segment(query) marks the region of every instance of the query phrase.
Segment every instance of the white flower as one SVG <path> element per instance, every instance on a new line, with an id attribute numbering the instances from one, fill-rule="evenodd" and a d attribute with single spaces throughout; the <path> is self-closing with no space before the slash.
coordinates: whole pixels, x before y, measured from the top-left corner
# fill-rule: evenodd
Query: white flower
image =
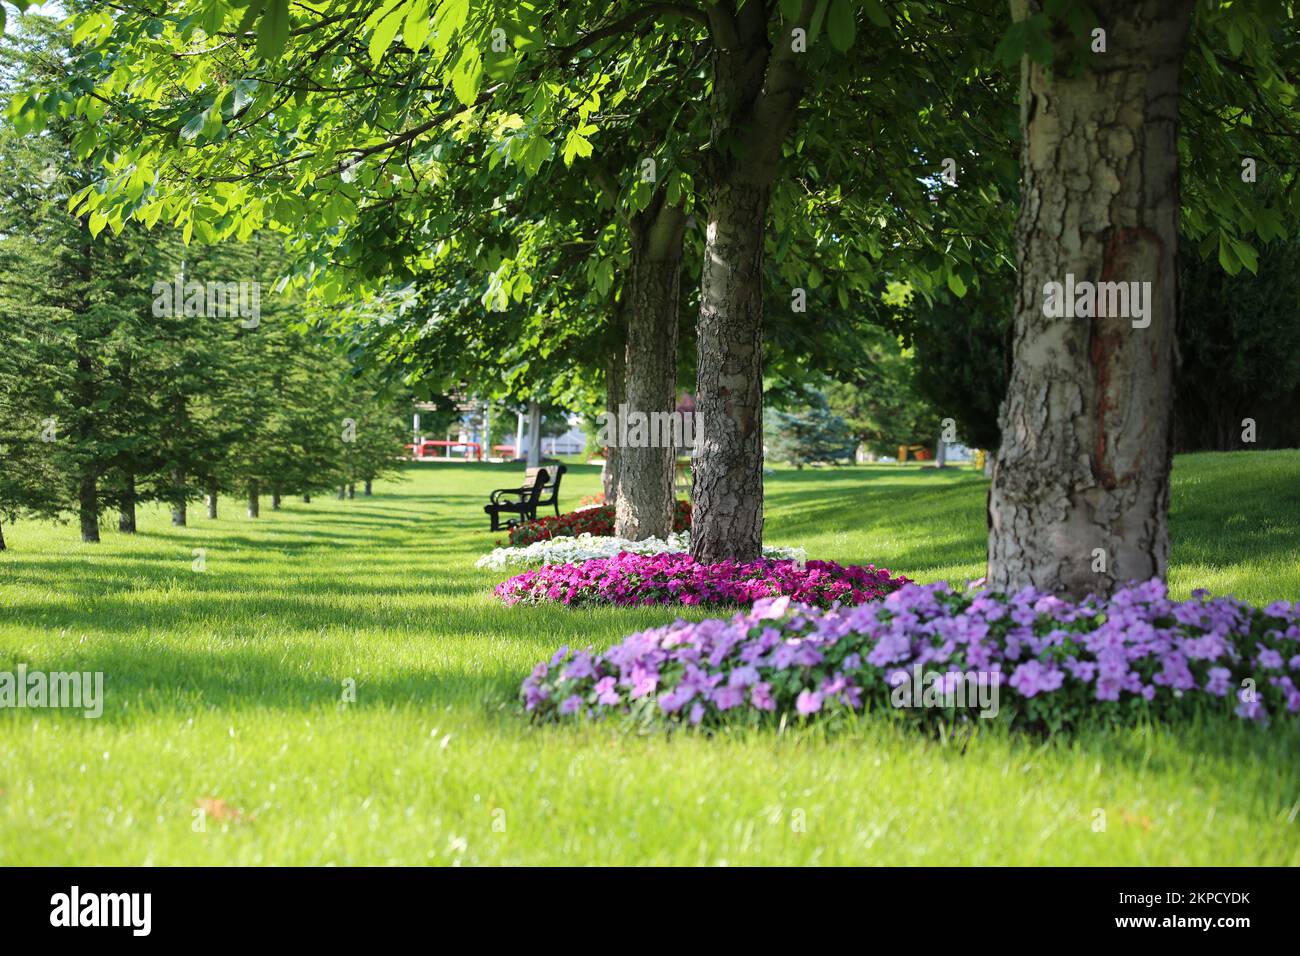
<path id="1" fill-rule="evenodd" d="M 646 555 L 690 552 L 689 532 L 670 533 L 666 539 L 648 538 L 637 542 L 612 536 L 595 536 L 585 533 L 576 537 L 560 537 L 537 541 L 525 547 L 500 547 L 476 560 L 476 567 L 500 570 L 510 566 L 535 566 L 574 563 L 596 558 L 609 558 L 624 552 Z M 801 548 L 765 547 L 762 553 L 770 558 L 795 560 L 801 564 L 806 561 L 806 552 Z"/>

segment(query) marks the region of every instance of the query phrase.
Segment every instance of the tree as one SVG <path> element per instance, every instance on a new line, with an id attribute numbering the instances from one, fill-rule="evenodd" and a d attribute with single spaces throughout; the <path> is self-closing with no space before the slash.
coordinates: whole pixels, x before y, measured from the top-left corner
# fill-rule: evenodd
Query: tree
<path id="1" fill-rule="evenodd" d="M 1168 554 L 1168 510 L 1177 293 L 1179 83 L 1193 5 L 1192 0 L 1095 3 L 1105 33 L 1106 51 L 1071 74 L 1025 58 L 1022 65 L 1023 194 L 1016 235 L 1019 282 L 1013 338 L 1013 358 L 989 503 L 989 581 L 1002 590 L 1030 586 L 1078 598 L 1130 580 L 1164 576 Z M 1118 296 L 1079 317 L 1052 307 L 1049 282 L 1073 285 L 1074 277 L 1083 282 L 1123 283 L 1142 297 L 1117 310 Z M 1037 3 L 1016 0 L 1015 17 L 1022 23 L 1042 9 Z M 1067 42 L 1058 39 L 1058 57 L 1068 54 Z"/>
<path id="2" fill-rule="evenodd" d="M 846 422 L 832 411 L 825 395 L 810 389 L 805 392 L 805 405 L 788 411 L 772 408 L 768 410 L 766 428 L 768 434 L 767 457 L 785 461 L 801 470 L 805 464 L 838 463 L 853 459 L 854 439 Z"/>

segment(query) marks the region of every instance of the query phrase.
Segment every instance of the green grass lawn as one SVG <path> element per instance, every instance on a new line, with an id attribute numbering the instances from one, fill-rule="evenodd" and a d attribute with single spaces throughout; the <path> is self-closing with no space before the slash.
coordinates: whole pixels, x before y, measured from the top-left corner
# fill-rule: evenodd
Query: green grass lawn
<path id="1" fill-rule="evenodd" d="M 101 719 L 47 710 L 0 710 L 0 864 L 1260 864 L 1300 864 L 1300 731 L 1285 722 L 1265 732 L 1232 720 L 1036 739 L 991 729 L 961 746 L 867 717 L 847 729 L 633 736 L 613 726 L 531 728 L 516 710 L 515 689 L 534 664 L 562 644 L 605 647 L 631 631 L 672 620 L 672 609 L 502 608 L 490 590 L 506 574 L 477 571 L 472 562 L 496 542 L 480 509 L 488 489 L 512 482 L 518 468 L 436 464 L 378 486 L 372 499 L 292 501 L 254 521 L 231 499 L 215 522 L 193 508 L 190 528 L 173 528 L 163 510 L 145 510 L 134 538 L 107 529 L 102 545 L 81 545 L 74 525 L 21 524 L 5 529 L 11 551 L 0 554 L 0 668 L 104 671 L 107 702 Z M 922 581 L 982 575 L 987 482 L 971 471 L 876 467 L 777 472 L 768 478 L 768 541 L 807 547 L 810 557 L 881 564 Z M 1172 587 L 1180 596 L 1201 585 L 1257 602 L 1300 598 L 1300 452 L 1180 457 L 1174 466 Z M 569 505 L 599 488 L 596 468 L 574 465 L 563 490 Z M 192 571 L 195 547 L 206 549 L 206 571 Z M 339 700 L 348 679 L 356 681 L 356 703 Z M 194 815 L 201 802 L 212 810 L 199 832 Z"/>

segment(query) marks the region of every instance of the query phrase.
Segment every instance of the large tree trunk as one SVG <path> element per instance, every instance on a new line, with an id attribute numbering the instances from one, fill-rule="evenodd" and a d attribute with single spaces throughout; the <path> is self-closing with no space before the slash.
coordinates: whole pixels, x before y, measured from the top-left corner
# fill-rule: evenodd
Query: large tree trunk
<path id="1" fill-rule="evenodd" d="M 752 560 L 761 555 L 763 513 L 762 354 L 764 243 L 768 203 L 784 141 L 802 94 L 802 78 L 795 65 L 787 24 L 777 28 L 775 45 L 769 44 L 767 4 L 750 2 L 733 11 L 728 3 L 707 7 L 714 35 L 729 38 L 715 50 L 711 109 L 715 145 L 707 159 L 707 183 L 704 192 L 707 226 L 697 336 L 698 347 L 696 427 L 703 431 L 699 454 L 693 464 L 693 499 L 692 554 L 701 561 Z M 797 23 L 805 26 L 813 4 L 807 1 Z"/>
<path id="2" fill-rule="evenodd" d="M 702 444 L 693 468 L 693 501 L 692 552 L 700 561 L 753 560 L 761 554 L 763 513 L 762 350 L 763 298 L 763 249 L 768 188 L 744 182 L 712 192 L 701 291 L 701 311 L 697 328 L 697 427 L 702 427 Z"/>
<path id="3" fill-rule="evenodd" d="M 122 533 L 133 534 L 137 532 L 136 498 L 136 483 L 134 474 L 125 474 L 123 482 L 123 490 L 119 511 L 118 530 Z"/>
<path id="4" fill-rule="evenodd" d="M 671 424 L 676 402 L 677 345 L 680 316 L 680 278 L 685 216 L 681 207 L 669 205 L 661 188 L 648 211 L 634 218 L 632 225 L 632 261 L 627 290 L 625 383 L 627 415 L 641 413 L 647 417 L 647 442 L 621 448 L 616 495 L 616 536 L 638 541 L 650 537 L 665 538 L 672 530 L 675 495 L 674 478 L 676 449 Z M 653 414 L 666 412 L 668 417 L 656 424 Z M 668 422 L 666 436 L 661 422 Z"/>
<path id="5" fill-rule="evenodd" d="M 185 475 L 183 471 L 178 470 L 173 473 L 173 487 L 177 498 L 172 508 L 172 525 L 177 526 L 185 526 L 187 522 L 187 509 Z"/>
<path id="6" fill-rule="evenodd" d="M 260 515 L 260 496 L 259 482 L 255 480 L 249 482 L 248 491 L 248 517 L 257 519 Z"/>
<path id="7" fill-rule="evenodd" d="M 607 411 L 615 414 L 626 401 L 626 299 L 616 305 L 613 321 L 613 342 L 606 372 Z M 615 440 L 610 440 L 605 447 L 606 462 L 602 472 L 602 488 L 607 505 L 617 506 L 619 472 L 622 461 L 621 450 Z"/>
<path id="8" fill-rule="evenodd" d="M 99 514 L 99 504 L 96 478 L 92 475 L 87 475 L 82 478 L 79 487 L 78 499 L 79 507 L 79 518 L 82 541 L 86 543 L 100 543 Z"/>
<path id="9" fill-rule="evenodd" d="M 1019 276 L 1010 382 L 1001 411 L 1002 444 L 996 458 L 989 502 L 989 581 L 995 587 L 1011 591 L 1028 585 L 1072 597 L 1108 593 L 1119 584 L 1166 574 L 1177 287 L 1178 189 L 1177 132 L 1178 86 L 1193 0 L 1104 0 L 1095 5 L 1108 43 L 1075 77 L 1025 60 L 1022 66 L 1022 205 L 1016 233 Z M 1069 274 L 1078 282 L 1150 283 L 1143 321 L 1128 317 L 1048 318 L 1046 283 L 1066 283 Z M 1038 12 L 1040 3 L 1015 0 L 1017 18 Z"/>

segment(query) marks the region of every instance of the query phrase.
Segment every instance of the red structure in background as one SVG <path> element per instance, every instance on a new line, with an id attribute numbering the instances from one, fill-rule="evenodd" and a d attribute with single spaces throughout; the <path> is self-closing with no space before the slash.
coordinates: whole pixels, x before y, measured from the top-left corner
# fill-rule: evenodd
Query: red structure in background
<path id="1" fill-rule="evenodd" d="M 411 451 L 413 460 L 450 460 L 481 461 L 483 457 L 481 445 L 476 442 L 471 442 L 440 440 L 426 440 L 417 445 L 409 444 L 405 447 Z M 462 449 L 466 452 L 462 460 L 450 453 Z M 443 455 L 438 454 L 439 449 L 446 449 L 447 454 Z"/>

